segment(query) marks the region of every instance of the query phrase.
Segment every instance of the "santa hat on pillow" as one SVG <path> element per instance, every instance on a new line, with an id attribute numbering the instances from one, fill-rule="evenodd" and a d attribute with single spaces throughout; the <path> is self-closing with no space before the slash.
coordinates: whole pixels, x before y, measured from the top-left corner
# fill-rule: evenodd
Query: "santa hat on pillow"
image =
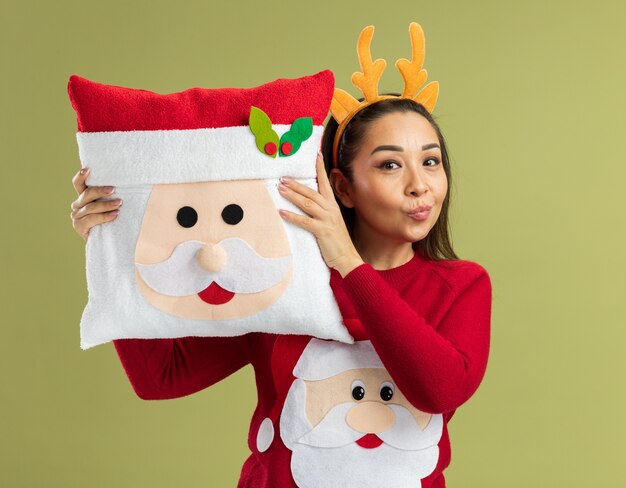
<path id="1" fill-rule="evenodd" d="M 82 164 L 90 168 L 89 185 L 133 185 L 243 179 L 268 179 L 287 175 L 297 178 L 315 178 L 315 157 L 319 149 L 323 127 L 333 93 L 334 79 L 332 72 L 327 70 L 314 75 L 295 79 L 279 79 L 258 87 L 246 89 L 210 89 L 192 88 L 182 92 L 163 95 L 144 90 L 133 89 L 97 83 L 78 76 L 69 79 L 68 90 L 72 104 L 77 113 L 79 154 Z"/>

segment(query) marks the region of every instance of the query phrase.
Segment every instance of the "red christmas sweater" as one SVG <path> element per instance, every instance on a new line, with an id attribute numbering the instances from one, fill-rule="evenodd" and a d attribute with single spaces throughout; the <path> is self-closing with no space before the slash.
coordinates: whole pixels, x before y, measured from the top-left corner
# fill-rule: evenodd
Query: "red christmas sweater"
<path id="1" fill-rule="evenodd" d="M 379 271 L 364 263 L 342 279 L 334 270 L 331 274 L 331 285 L 346 325 L 356 340 L 368 339 L 397 388 L 411 404 L 421 412 L 436 414 L 442 420 L 434 459 L 426 477 L 406 486 L 436 488 L 445 487 L 443 471 L 450 463 L 450 447 L 447 424 L 457 408 L 471 397 L 480 384 L 486 369 L 490 340 L 491 284 L 486 269 L 470 261 L 434 261 L 425 259 L 417 253 L 410 261 L 394 269 Z M 114 341 L 117 352 L 136 393 L 141 399 L 165 399 L 185 396 L 210 386 L 248 364 L 254 367 L 258 394 L 258 403 L 250 424 L 248 443 L 252 454 L 244 464 L 238 488 L 297 488 L 291 464 L 292 453 L 281 440 L 279 418 L 283 404 L 294 379 L 293 369 L 311 337 L 252 333 L 244 336 L 216 338 L 194 337 L 175 339 L 127 339 Z"/>

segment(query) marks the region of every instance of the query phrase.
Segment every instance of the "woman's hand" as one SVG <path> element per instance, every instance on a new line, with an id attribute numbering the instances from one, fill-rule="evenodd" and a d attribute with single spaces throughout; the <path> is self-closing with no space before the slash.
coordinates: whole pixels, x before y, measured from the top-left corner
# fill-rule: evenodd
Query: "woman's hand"
<path id="1" fill-rule="evenodd" d="M 324 168 L 322 156 L 318 154 L 316 165 L 317 178 L 319 192 L 312 189 L 289 178 L 281 178 L 281 183 L 278 187 L 280 194 L 303 211 L 305 216 L 281 209 L 279 212 L 283 219 L 313 233 L 317 240 L 322 256 L 328 267 L 336 269 L 343 277 L 363 262 L 353 244 L 343 218 Z"/>
<path id="2" fill-rule="evenodd" d="M 87 239 L 90 229 L 96 225 L 114 220 L 117 217 L 122 201 L 118 199 L 107 201 L 95 201 L 101 198 L 111 195 L 114 191 L 114 187 L 87 187 L 85 183 L 89 170 L 83 167 L 73 178 L 72 183 L 79 197 L 71 204 L 71 216 L 73 228 L 83 239 Z"/>

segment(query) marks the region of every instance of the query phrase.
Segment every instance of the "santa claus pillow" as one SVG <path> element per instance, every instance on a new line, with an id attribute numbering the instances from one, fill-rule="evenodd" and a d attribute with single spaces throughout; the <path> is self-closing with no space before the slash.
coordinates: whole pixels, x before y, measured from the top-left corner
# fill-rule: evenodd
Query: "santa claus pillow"
<path id="1" fill-rule="evenodd" d="M 255 331 L 282 334 L 303 334 L 351 343 L 329 285 L 329 273 L 312 234 L 280 219 L 278 208 L 300 211 L 279 195 L 277 188 L 280 176 L 291 176 L 316 189 L 315 161 L 334 87 L 333 73 L 327 71 L 297 79 L 282 79 L 251 89 L 192 89 L 167 95 L 97 83 L 72 75 L 67 88 L 78 119 L 78 142 L 81 165 L 90 168 L 88 186 L 115 186 L 115 197 L 124 201 L 117 219 L 91 229 L 86 248 L 88 301 L 81 320 L 81 347 L 87 348 L 119 338 L 170 338 L 188 336 L 233 336 Z"/>

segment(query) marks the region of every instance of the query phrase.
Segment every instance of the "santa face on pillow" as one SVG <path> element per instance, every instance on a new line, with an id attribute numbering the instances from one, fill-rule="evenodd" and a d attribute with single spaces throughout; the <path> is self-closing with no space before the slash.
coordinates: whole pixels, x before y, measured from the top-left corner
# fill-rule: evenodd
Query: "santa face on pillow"
<path id="1" fill-rule="evenodd" d="M 422 412 L 411 405 L 395 385 L 369 341 L 358 341 L 351 345 L 312 339 L 305 349 L 294 370 L 295 379 L 288 393 L 280 419 L 280 435 L 285 445 L 292 451 L 291 468 L 294 480 L 300 488 L 310 488 L 322 486 L 354 486 L 378 488 L 382 486 L 420 487 L 422 479 L 430 474 L 436 466 L 439 454 L 438 444 L 442 434 L 443 422 L 442 415 Z"/>
<path id="2" fill-rule="evenodd" d="M 78 116 L 80 162 L 90 169 L 89 186 L 113 185 L 123 204 L 115 221 L 93 228 L 87 243 L 87 275 L 89 298 L 81 323 L 81 347 L 90 347 L 113 339 L 200 336 L 234 336 L 256 331 L 308 335 L 351 342 L 328 282 L 330 275 L 312 234 L 279 218 L 279 208 L 301 212 L 278 193 L 279 177 L 290 176 L 316 190 L 315 169 L 323 128 L 334 86 L 332 73 L 327 71 L 294 80 L 282 79 L 251 89 L 193 89 L 167 95 L 95 83 L 75 76 L 70 79 L 69 94 Z"/>
<path id="3" fill-rule="evenodd" d="M 154 306 L 170 314 L 193 319 L 229 319 L 252 314 L 269 306 L 279 298 L 288 286 L 292 270 L 292 256 L 286 233 L 275 204 L 270 195 L 263 180 L 211 182 L 170 185 L 155 185 L 148 201 L 135 252 L 137 282 L 142 295 Z"/>

